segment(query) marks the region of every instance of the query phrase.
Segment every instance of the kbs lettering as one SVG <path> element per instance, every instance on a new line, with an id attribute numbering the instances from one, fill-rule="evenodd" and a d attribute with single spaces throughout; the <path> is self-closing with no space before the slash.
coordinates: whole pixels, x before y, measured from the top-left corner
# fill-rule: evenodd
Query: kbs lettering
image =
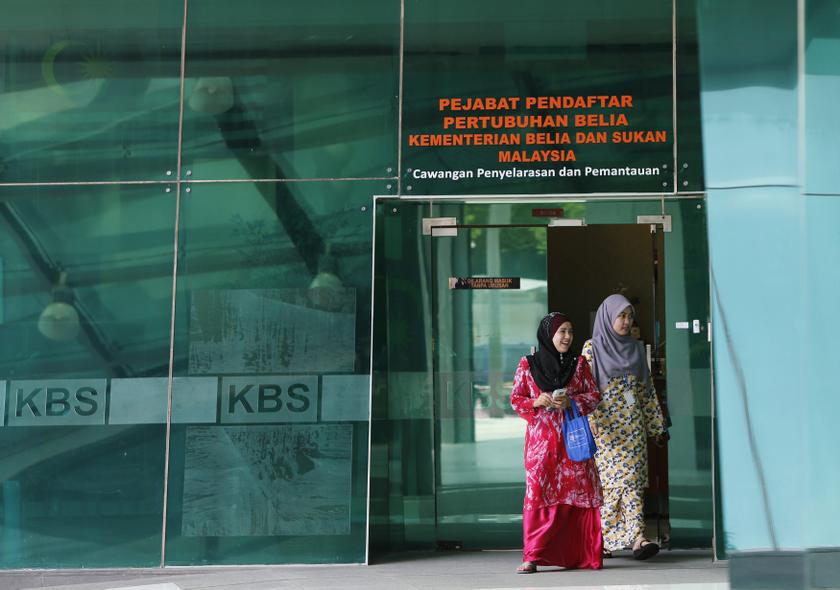
<path id="1" fill-rule="evenodd" d="M 313 376 L 264 375 L 259 377 L 223 377 L 221 390 L 222 396 L 220 423 L 257 423 L 314 422 L 318 420 L 318 378 Z"/>
<path id="2" fill-rule="evenodd" d="M 226 383 L 226 402 L 224 406 L 229 417 L 247 419 L 248 415 L 257 421 L 267 416 L 273 416 L 278 420 L 292 419 L 311 412 L 314 408 L 315 388 L 305 383 L 278 384 L 274 383 L 239 383 Z"/>
<path id="3" fill-rule="evenodd" d="M 12 388 L 12 407 L 10 407 L 10 423 L 35 425 L 42 424 L 63 424 L 104 423 L 104 387 L 99 388 L 88 385 L 73 386 L 68 384 L 44 385 L 40 386 L 32 382 L 20 382 Z"/>

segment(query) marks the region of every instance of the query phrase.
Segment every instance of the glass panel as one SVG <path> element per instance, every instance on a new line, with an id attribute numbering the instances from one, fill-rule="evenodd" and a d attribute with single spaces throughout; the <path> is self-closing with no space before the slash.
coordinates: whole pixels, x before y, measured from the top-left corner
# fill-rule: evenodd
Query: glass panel
<path id="1" fill-rule="evenodd" d="M 700 117 L 700 99 L 697 28 L 695 0 L 677 0 L 676 7 L 677 25 L 676 86 L 677 100 L 676 104 L 677 126 L 677 157 L 678 191 L 699 191 L 704 189 L 701 116 Z"/>
<path id="2" fill-rule="evenodd" d="M 159 564 L 163 501 L 164 444 L 170 326 L 175 198 L 160 185 L 63 188 L 0 188 L 0 376 L 0 400 L 8 403 L 4 426 L 0 431 L 3 530 L 0 563 L 4 567 L 78 567 L 151 566 Z"/>
<path id="3" fill-rule="evenodd" d="M 705 180 L 707 188 L 733 188 L 754 185 L 796 186 L 798 182 L 797 115 L 796 2 L 792 0 L 769 0 L 758 14 L 749 3 L 724 4 L 699 2 L 697 26 L 700 42 L 700 64 L 702 92 Z"/>
<path id="4" fill-rule="evenodd" d="M 802 502 L 807 472 L 798 446 L 778 444 L 778 408 L 784 408 L 785 424 L 805 424 L 807 396 L 800 405 L 791 403 L 791 392 L 804 390 L 800 330 L 791 339 L 787 362 L 798 367 L 795 371 L 777 371 L 768 359 L 778 358 L 778 325 L 765 321 L 783 306 L 788 324 L 799 326 L 804 322 L 803 286 L 803 246 L 801 210 L 806 203 L 796 187 L 745 187 L 737 190 L 712 191 L 708 201 L 710 264 L 713 275 L 714 313 L 713 317 L 717 430 L 721 477 L 722 509 L 726 549 L 733 552 L 772 547 L 776 543 L 785 548 L 803 547 L 801 511 L 790 509 Z M 744 211 L 749 211 L 749 222 L 744 219 Z M 778 269 L 797 269 L 789 273 Z"/>
<path id="5" fill-rule="evenodd" d="M 197 401 L 173 428 L 166 559 L 169 564 L 240 563 L 362 562 L 365 556 L 369 404 L 372 198 L 381 183 L 363 182 L 323 183 L 273 183 L 195 184 L 182 200 L 174 373 Z"/>
<path id="6" fill-rule="evenodd" d="M 431 298 L 429 263 L 430 241 L 422 236 L 422 219 L 428 210 L 427 203 L 397 201 L 378 204 L 376 226 L 376 284 L 374 322 L 374 392 L 372 413 L 371 484 L 371 556 L 413 547 L 428 547 L 435 543 L 435 523 L 433 418 Z"/>
<path id="7" fill-rule="evenodd" d="M 808 196 L 804 198 L 805 272 L 808 281 L 803 302 L 807 329 L 803 334 L 805 391 L 816 393 L 806 403 L 804 410 L 810 493 L 809 501 L 803 504 L 805 547 L 834 547 L 838 546 L 836 524 L 840 519 L 840 507 L 834 499 L 840 495 L 840 470 L 824 468 L 832 463 L 833 439 L 840 402 L 836 396 L 823 394 L 834 389 L 833 371 L 824 371 L 823 367 L 832 366 L 837 355 L 837 346 L 834 342 L 833 322 L 825 320 L 836 315 L 836 294 L 840 289 L 840 270 L 836 262 L 840 254 L 840 242 L 837 238 L 837 221 L 840 217 L 840 176 L 836 164 L 840 118 L 832 106 L 831 96 L 837 96 L 840 89 L 840 13 L 836 2 L 825 0 L 808 0 L 806 13 L 806 102 L 805 106 L 807 170 L 806 191 L 810 193 L 824 193 L 826 196 Z"/>
<path id="8" fill-rule="evenodd" d="M 798 189 L 802 186 L 798 126 L 803 114 L 798 111 L 797 1 L 771 0 L 758 12 L 746 3 L 722 4 L 698 2 L 704 151 L 708 192 L 708 233 L 714 304 L 714 342 L 716 410 L 719 456 L 724 542 L 728 551 L 803 547 L 803 525 L 799 506 L 810 501 L 806 470 L 799 447 L 778 444 L 778 408 L 784 408 L 785 424 L 791 425 L 790 437 L 806 440 L 796 425 L 805 425 L 806 406 L 790 403 L 790 391 L 809 391 L 803 383 L 806 340 L 794 336 L 785 361 L 797 371 L 778 371 L 778 326 L 766 321 L 784 307 L 787 325 L 801 326 L 805 321 L 807 272 L 780 273 L 778 269 L 802 269 L 806 203 Z M 827 118 L 821 123 L 830 130 Z"/>
<path id="9" fill-rule="evenodd" d="M 840 494 L 840 470 L 826 467 L 833 464 L 836 448 L 832 441 L 837 428 L 837 417 L 840 413 L 840 399 L 837 395 L 825 393 L 835 391 L 834 371 L 824 371 L 825 367 L 834 366 L 838 352 L 835 337 L 834 321 L 825 321 L 836 316 L 836 295 L 840 290 L 840 267 L 835 263 L 840 257 L 840 242 L 837 238 L 837 221 L 840 217 L 840 200 L 835 196 L 809 196 L 805 199 L 807 222 L 805 268 L 808 278 L 804 305 L 807 330 L 801 335 L 807 354 L 803 360 L 804 368 L 802 390 L 815 393 L 804 400 L 803 416 L 806 447 L 803 458 L 808 473 L 809 501 L 803 504 L 801 519 L 806 547 L 838 547 L 836 522 L 840 522 L 840 506 L 835 500 Z M 835 550 L 833 558 L 835 566 L 840 559 Z"/>
<path id="10" fill-rule="evenodd" d="M 400 4 L 389 0 L 293 2 L 289 0 L 248 0 L 232 3 L 225 0 L 209 0 L 191 3 L 188 20 L 185 97 L 184 162 L 195 178 L 275 178 L 279 179 L 310 178 L 382 177 L 396 175 L 397 96 Z"/>
<path id="11" fill-rule="evenodd" d="M 654 0 L 631 3 L 608 0 L 551 7 L 540 0 L 521 0 L 514 11 L 504 0 L 473 0 L 454 3 L 443 0 L 410 0 L 406 2 L 403 169 L 407 194 L 532 193 L 671 190 L 673 162 L 672 1 Z M 474 98 L 513 99 L 477 102 Z"/>
<path id="12" fill-rule="evenodd" d="M 840 115 L 835 107 L 837 102 L 831 98 L 840 95 L 840 12 L 835 0 L 808 0 L 806 13 L 806 55 L 805 102 L 806 146 L 799 146 L 807 153 L 806 180 L 806 192 L 840 195 L 840 172 L 836 165 L 836 155 L 840 150 Z"/>
<path id="13" fill-rule="evenodd" d="M 167 170 L 173 171 L 177 161 L 180 80 L 180 43 L 184 4 L 170 0 L 131 1 L 79 0 L 8 0 L 3 3 L 3 18 L 0 24 L 0 138 L 0 180 L 6 182 L 165 179 Z"/>
<path id="14" fill-rule="evenodd" d="M 671 547 L 678 548 L 710 547 L 713 533 L 711 369 L 711 354 L 708 330 L 710 317 L 708 248 L 706 238 L 706 212 L 703 200 L 687 200 L 667 204 L 666 209 L 672 220 L 672 231 L 665 234 L 664 266 L 660 261 L 660 279 L 665 281 L 665 318 L 662 340 L 665 346 L 666 407 L 671 424 L 670 433 L 671 438 L 667 447 L 667 488 L 669 493 L 667 509 L 670 516 Z M 690 328 L 678 327 L 678 323 L 688 322 Z"/>
<path id="15" fill-rule="evenodd" d="M 439 543 L 458 542 L 467 547 L 518 546 L 521 542 L 521 522 L 524 482 L 522 462 L 525 424 L 510 406 L 510 392 L 517 363 L 533 344 L 536 327 L 547 311 L 546 228 L 542 226 L 525 228 L 516 227 L 459 229 L 457 237 L 433 237 L 436 350 L 437 464 L 437 535 Z M 519 289 L 474 289 L 453 287 L 453 281 L 472 277 L 508 277 L 518 279 Z M 497 224 L 509 218 L 509 205 L 493 206 L 490 216 Z"/>

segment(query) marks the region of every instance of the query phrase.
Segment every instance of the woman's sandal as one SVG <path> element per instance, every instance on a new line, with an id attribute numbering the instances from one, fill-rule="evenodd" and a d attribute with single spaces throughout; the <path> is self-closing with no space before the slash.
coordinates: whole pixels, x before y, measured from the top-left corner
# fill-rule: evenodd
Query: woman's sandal
<path id="1" fill-rule="evenodd" d="M 602 558 L 604 559 L 608 559 L 613 557 L 612 551 L 604 549 L 602 552 Z"/>
<path id="2" fill-rule="evenodd" d="M 633 550 L 633 558 L 637 560 L 645 560 L 655 555 L 659 552 L 660 548 L 658 544 L 643 538 L 640 544 L 639 548 Z"/>
<path id="3" fill-rule="evenodd" d="M 521 564 L 516 570 L 516 574 L 531 574 L 537 572 L 537 567 L 535 563 L 526 561 Z"/>

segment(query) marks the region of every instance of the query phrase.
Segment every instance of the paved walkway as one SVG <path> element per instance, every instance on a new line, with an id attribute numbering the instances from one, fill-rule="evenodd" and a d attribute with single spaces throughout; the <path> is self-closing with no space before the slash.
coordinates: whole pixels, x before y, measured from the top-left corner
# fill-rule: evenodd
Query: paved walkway
<path id="1" fill-rule="evenodd" d="M 520 575 L 513 573 L 521 554 L 517 551 L 448 552 L 403 554 L 373 565 L 174 568 L 161 569 L 81 570 L 28 570 L 0 571 L 0 590 L 25 590 L 45 588 L 57 590 L 292 590 L 334 589 L 339 590 L 444 590 L 448 589 L 491 590 L 562 588 L 569 590 L 729 590 L 728 569 L 725 563 L 714 563 L 706 551 L 666 551 L 646 562 L 638 562 L 620 553 L 614 558 L 606 561 L 603 571 L 564 571 L 554 568 L 545 568 L 536 574 Z"/>

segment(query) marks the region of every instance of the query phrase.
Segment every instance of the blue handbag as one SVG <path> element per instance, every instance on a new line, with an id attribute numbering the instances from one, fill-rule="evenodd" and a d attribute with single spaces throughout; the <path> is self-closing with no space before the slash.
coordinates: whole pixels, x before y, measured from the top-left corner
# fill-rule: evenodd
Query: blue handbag
<path id="1" fill-rule="evenodd" d="M 570 408 L 564 410 L 564 419 L 562 425 L 562 432 L 567 455 L 570 460 L 577 462 L 585 461 L 590 459 L 594 456 L 596 449 L 595 441 L 589 426 L 588 419 L 579 413 L 576 403 L 570 399 Z"/>

